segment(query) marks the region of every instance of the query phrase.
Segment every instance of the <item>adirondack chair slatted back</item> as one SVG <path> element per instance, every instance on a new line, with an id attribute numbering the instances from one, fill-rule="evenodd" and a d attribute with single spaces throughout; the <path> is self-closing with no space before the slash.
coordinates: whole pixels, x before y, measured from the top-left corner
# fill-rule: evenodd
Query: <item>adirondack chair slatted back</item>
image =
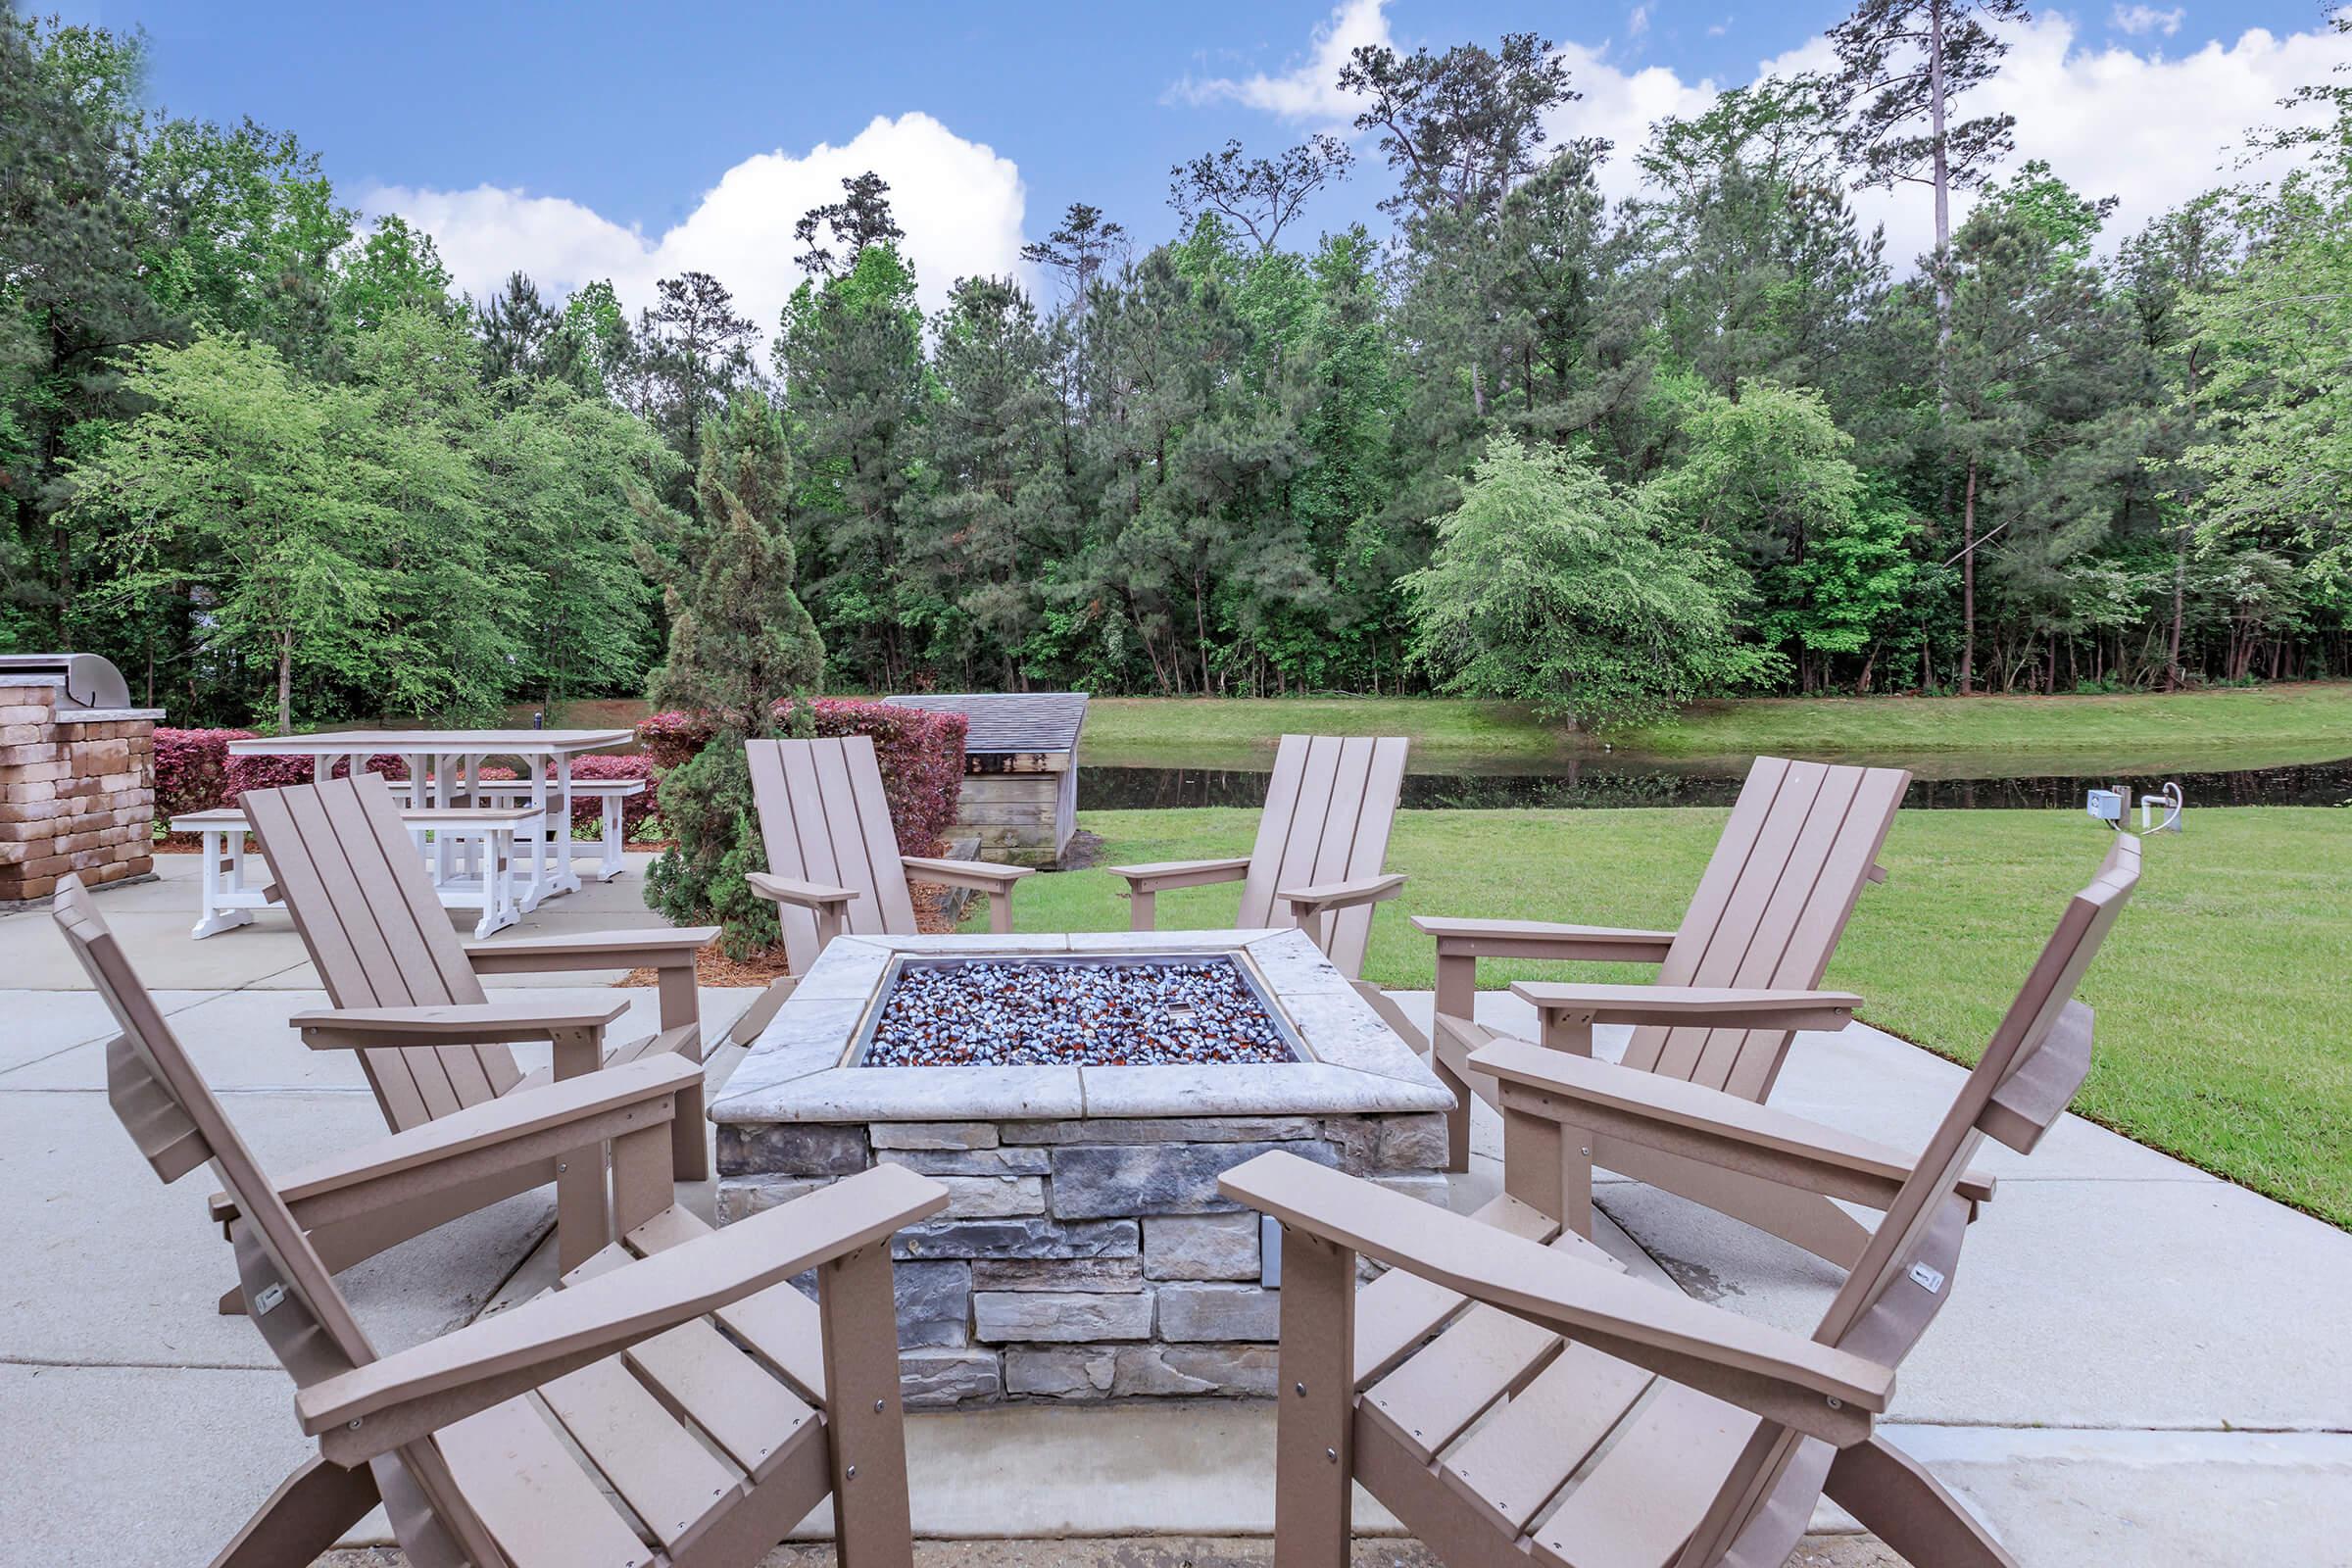
<path id="1" fill-rule="evenodd" d="M 1809 988 L 1818 985 L 1874 864 L 1910 778 L 1905 770 L 1832 765 L 1759 757 L 1750 771 L 1660 970 L 1659 984 L 1694 986 Z M 1629 1044 L 1625 1063 L 1761 1102 L 1777 1077 L 1791 1038 L 1790 1031 L 1690 1027 L 1639 1029 Z"/>
<path id="2" fill-rule="evenodd" d="M 862 934 L 913 935 L 915 918 L 872 738 L 857 735 L 813 740 L 757 740 L 749 743 L 749 760 L 769 872 L 782 877 L 851 890 L 861 896 L 849 904 L 843 930 Z M 778 907 L 792 974 L 805 974 L 819 953 L 815 914 L 788 904 Z"/>
<path id="3" fill-rule="evenodd" d="M 1408 746 L 1406 739 L 1285 735 L 1281 741 L 1240 902 L 1239 924 L 1247 928 L 1286 923 L 1275 897 L 1282 890 L 1375 876 L 1381 872 L 1399 794 Z M 1368 905 L 1322 915 L 1327 928 L 1311 932 L 1333 964 L 1350 979 L 1360 973 L 1374 908 Z"/>
<path id="4" fill-rule="evenodd" d="M 2089 1069 L 2092 1010 L 2073 998 L 2080 981 L 2136 885 L 2140 853 L 2137 839 L 2120 834 L 2096 880 L 2073 898 L 2009 1010 L 1812 1337 L 1888 1367 L 1898 1366 L 1947 1301 L 1969 1215 L 1956 1188 L 1985 1137 L 1992 1136 L 2029 1152 L 2063 1111 Z M 1809 1506 L 1828 1457 L 1826 1446 L 1768 1424 L 1759 1433 L 1707 1525 L 1695 1537 L 1689 1562 L 1744 1561 L 1731 1546 L 1751 1527 L 1784 1556 L 1788 1546 L 1758 1524 L 1758 1514 L 1775 1500 Z"/>
<path id="5" fill-rule="evenodd" d="M 239 1210 L 230 1235 L 249 1317 L 299 1389 L 373 1361 L 377 1354 L 331 1275 L 140 982 L 78 878 L 63 879 L 52 906 L 54 919 L 122 1031 L 108 1047 L 109 1097 L 127 1133 L 167 1185 L 208 1161 Z M 429 1531 L 445 1544 L 444 1559 L 506 1568 L 507 1559 L 466 1502 L 437 1448 L 428 1441 L 405 1446 L 375 1466 L 379 1486 L 430 1513 Z"/>
<path id="6" fill-rule="evenodd" d="M 364 772 L 309 785 L 246 792 L 240 800 L 282 898 L 334 1006 L 361 1007 L 480 1004 L 487 999 L 382 777 Z M 496 1099 L 523 1076 L 507 1045 L 373 1048 L 358 1054 L 393 1130 L 408 1130 L 468 1105 Z"/>
<path id="7" fill-rule="evenodd" d="M 300 1322 L 303 1358 L 324 1356 L 328 1373 L 373 1360 L 373 1351 L 317 1254 L 198 1073 L 76 878 L 62 882 L 52 906 L 54 919 L 122 1031 L 108 1046 L 109 1098 L 122 1123 L 159 1177 L 168 1184 L 210 1161 L 240 1207 L 240 1264 L 250 1252 L 254 1267 L 281 1280 L 291 1299 L 253 1318 L 276 1344 L 280 1327 Z"/>

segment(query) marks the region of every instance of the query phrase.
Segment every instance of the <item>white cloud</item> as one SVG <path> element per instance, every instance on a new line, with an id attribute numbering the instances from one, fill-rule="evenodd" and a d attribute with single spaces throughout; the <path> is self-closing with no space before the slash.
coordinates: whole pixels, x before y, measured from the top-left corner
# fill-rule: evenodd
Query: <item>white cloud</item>
<path id="1" fill-rule="evenodd" d="M 2184 8 L 2179 7 L 2161 11 L 2147 4 L 2116 5 L 2112 9 L 2111 24 L 2121 31 L 2135 36 L 2155 30 L 2168 37 L 2178 32 L 2184 19 Z"/>
<path id="2" fill-rule="evenodd" d="M 1345 0 L 1311 35 L 1307 56 L 1277 76 L 1259 73 L 1244 78 L 1182 78 L 1169 89 L 1168 98 L 1196 105 L 1227 100 L 1268 112 L 1287 120 L 1335 126 L 1350 122 L 1360 107 L 1354 97 L 1339 89 L 1337 75 L 1358 46 L 1394 46 L 1384 0 Z"/>
<path id="3" fill-rule="evenodd" d="M 1628 15 L 1627 25 L 1627 34 L 1632 37 L 1638 37 L 1646 32 L 1649 25 L 1648 5 L 1636 5 Z"/>
<path id="4" fill-rule="evenodd" d="M 2274 162 L 2237 166 L 2248 127 L 2290 120 L 2278 100 L 2352 61 L 2352 37 L 2326 27 L 2282 36 L 2252 27 L 2230 42 L 2212 40 L 2175 58 L 2119 44 L 2083 45 L 2078 24 L 2062 13 L 2048 12 L 2024 26 L 2003 29 L 2011 48 L 1996 77 L 1961 101 L 1966 117 L 2002 112 L 2016 116 L 2017 162 L 2039 158 L 2086 196 L 2120 198 L 2104 238 L 2112 245 L 2162 213 L 2216 185 L 2278 172 Z M 1701 112 L 1720 90 L 1713 79 L 1686 80 L 1668 66 L 1630 70 L 1611 62 L 1606 47 L 1571 42 L 1559 46 L 1583 98 L 1558 112 L 1549 127 L 1555 137 L 1600 134 L 1616 144 L 1601 182 L 1611 196 L 1631 194 L 1639 179 L 1630 163 L 1658 118 Z M 1315 35 L 1309 58 L 1281 76 L 1181 84 L 1179 95 L 1197 101 L 1231 98 L 1287 118 L 1345 122 L 1352 112 L 1336 85 L 1342 31 L 1361 42 L 1391 42 L 1384 0 L 1348 0 Z M 1930 200 L 1919 186 L 1856 193 L 1855 206 L 1865 221 L 1886 224 L 1889 260 L 1902 271 L 1933 244 Z M 1829 39 L 1818 35 L 1756 68 L 1754 76 L 1835 69 Z M 2180 13 L 2135 5 L 2117 8 L 2116 24 L 2128 32 L 2174 32 Z M 1964 218 L 1970 198 L 1963 192 L 1954 200 L 1954 223 Z"/>
<path id="5" fill-rule="evenodd" d="M 2078 47 L 2078 25 L 2060 13 L 2046 13 L 2029 25 L 2005 30 L 2011 47 L 1998 74 L 1961 102 L 1967 116 L 2006 112 L 2016 117 L 2016 159 L 2045 159 L 2055 173 L 2086 196 L 2120 198 L 2103 237 L 2109 248 L 2162 213 L 2217 185 L 2278 172 L 2274 159 L 2237 167 L 2248 127 L 2291 120 L 2278 101 L 2304 83 L 2326 79 L 2333 67 L 2352 62 L 2352 39 L 2328 29 L 2279 36 L 2260 28 L 2247 29 L 2232 44 L 2212 40 L 2175 59 L 2119 45 Z M 1866 220 L 1886 224 L 1888 258 L 1900 269 L 1932 246 L 1931 201 L 1923 187 L 1905 186 L 1891 192 L 1859 192 L 1855 204 Z M 1765 65 L 1759 74 L 1827 68 L 1832 59 L 1827 40 L 1817 39 Z M 1953 203 L 1955 226 L 1971 205 L 1964 194 Z"/>
<path id="6" fill-rule="evenodd" d="M 1613 200 L 1632 195 L 1640 183 L 1633 158 L 1648 139 L 1650 125 L 1667 117 L 1688 117 L 1703 112 L 1718 93 L 1711 79 L 1686 84 L 1669 67 L 1651 66 L 1629 72 L 1610 64 L 1600 52 L 1578 43 L 1561 44 L 1559 54 L 1568 66 L 1572 84 L 1584 96 L 1556 113 L 1545 126 L 1556 142 L 1574 136 L 1599 136 L 1613 142 L 1613 150 L 1598 172 L 1600 188 Z"/>
<path id="7" fill-rule="evenodd" d="M 803 156 L 777 151 L 753 156 L 730 168 L 685 219 L 656 238 L 616 223 L 576 201 L 486 185 L 460 192 L 380 185 L 362 192 L 361 205 L 369 215 L 397 212 L 433 235 L 460 287 L 484 299 L 516 268 L 530 274 L 545 292 L 562 294 L 594 279 L 609 278 L 631 308 L 652 302 L 655 280 L 692 269 L 710 272 L 735 293 L 737 309 L 768 333 L 801 274 L 793 265 L 792 225 L 807 209 L 840 199 L 842 178 L 872 169 L 891 184 L 891 199 L 926 310 L 942 305 L 956 278 L 980 273 L 1027 275 L 1019 258 L 1026 194 L 1016 166 L 987 146 L 962 139 L 926 114 L 910 113 L 892 119 L 879 116 L 844 145 L 820 144 Z"/>

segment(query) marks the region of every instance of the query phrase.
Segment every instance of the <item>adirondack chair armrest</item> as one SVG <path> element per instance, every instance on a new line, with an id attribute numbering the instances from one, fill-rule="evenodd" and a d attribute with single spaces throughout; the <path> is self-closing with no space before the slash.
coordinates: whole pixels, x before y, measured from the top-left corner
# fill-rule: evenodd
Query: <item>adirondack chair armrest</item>
<path id="1" fill-rule="evenodd" d="M 1244 880 L 1250 864 L 1248 857 L 1228 858 L 1158 862 L 1105 868 L 1128 882 L 1131 893 L 1154 893 L 1173 889 Z"/>
<path id="2" fill-rule="evenodd" d="M 838 916 L 846 914 L 846 905 L 862 897 L 858 891 L 782 877 L 766 872 L 747 872 L 746 882 L 757 896 L 780 904 L 791 904 L 822 912 L 829 910 Z"/>
<path id="3" fill-rule="evenodd" d="M 1820 990 L 1589 984 L 1522 981 L 1513 983 L 1511 993 L 1532 1005 L 1546 1019 L 1576 1019 L 1591 1022 L 1672 1026 L 1681 1024 L 1740 1028 L 1822 1029 L 1843 1027 L 1863 1000 L 1854 994 Z"/>
<path id="4" fill-rule="evenodd" d="M 951 1196 L 943 1184 L 901 1166 L 883 1165 L 839 1181 L 760 1214 L 602 1273 L 580 1277 L 561 1290 L 301 1390 L 296 1402 L 303 1432 L 319 1437 L 321 1453 L 332 1462 L 353 1466 L 822 1264 L 885 1242 L 897 1229 L 945 1209 Z"/>
<path id="5" fill-rule="evenodd" d="M 907 873 L 918 880 L 967 888 L 986 893 L 1009 895 L 1015 882 L 1036 872 L 1030 867 L 937 858 L 902 856 L 902 862 Z"/>
<path id="6" fill-rule="evenodd" d="M 1884 1208 L 1913 1170 L 1914 1159 L 1899 1151 L 1706 1086 L 1502 1037 L 1471 1054 L 1468 1064 L 1501 1084 L 1503 1107 L 1577 1126 L 1602 1139 L 1648 1147 L 1800 1189 Z M 1995 1179 L 1973 1169 L 1964 1176 L 1957 1191 L 1972 1203 L 1990 1200 Z"/>
<path id="7" fill-rule="evenodd" d="M 1478 960 L 1483 957 L 1525 958 L 1551 961 L 1600 961 L 1664 962 L 1677 937 L 1675 932 L 1536 921 L 1462 918 L 1417 914 L 1410 918 L 1413 926 L 1436 942 L 1436 1010 L 1442 1014 L 1471 1017 L 1475 1004 Z"/>
<path id="8" fill-rule="evenodd" d="M 304 1167 L 278 1187 L 279 1195 L 306 1227 L 384 1205 L 413 1202 L 419 1195 L 469 1182 L 547 1157 L 552 1134 L 588 1123 L 610 1123 L 599 1130 L 599 1140 L 672 1119 L 678 1096 L 702 1081 L 700 1065 L 674 1054 L 662 1054 L 479 1103 Z M 211 1218 L 223 1224 L 240 1213 L 233 1199 L 223 1192 L 211 1197 Z"/>
<path id="9" fill-rule="evenodd" d="M 550 1002 L 454 1004 L 402 1007 L 310 1009 L 293 1015 L 289 1021 L 310 1049 L 333 1050 L 551 1041 L 561 1034 L 585 1032 L 598 1035 L 628 1009 L 625 1000 L 571 1004 Z"/>
<path id="10" fill-rule="evenodd" d="M 1891 1396 L 1895 1373 L 1888 1367 L 1616 1272 L 1288 1153 L 1273 1151 L 1229 1169 L 1218 1181 L 1221 1194 L 1329 1243 L 1356 1251 L 1841 1447 L 1863 1441 Z"/>
<path id="11" fill-rule="evenodd" d="M 590 969 L 692 967 L 698 950 L 718 938 L 718 927 L 651 927 L 471 942 L 465 945 L 466 956 L 476 973 L 554 972 Z"/>
<path id="12" fill-rule="evenodd" d="M 1389 873 L 1370 877 L 1280 890 L 1276 894 L 1277 902 L 1289 906 L 1296 920 L 1302 921 L 1324 912 L 1383 902 L 1395 898 L 1401 890 L 1407 878 L 1402 873 Z"/>

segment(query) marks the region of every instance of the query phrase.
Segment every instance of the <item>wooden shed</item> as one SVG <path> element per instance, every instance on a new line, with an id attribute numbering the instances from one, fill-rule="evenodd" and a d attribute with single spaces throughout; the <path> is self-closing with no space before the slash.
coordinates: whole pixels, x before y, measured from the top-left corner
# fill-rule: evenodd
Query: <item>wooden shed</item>
<path id="1" fill-rule="evenodd" d="M 886 703 L 965 714 L 967 721 L 965 772 L 960 791 L 956 828 L 979 839 L 982 859 L 1055 870 L 1074 829 L 1079 742 L 1089 696 L 1082 692 L 1044 693 L 892 696 Z"/>

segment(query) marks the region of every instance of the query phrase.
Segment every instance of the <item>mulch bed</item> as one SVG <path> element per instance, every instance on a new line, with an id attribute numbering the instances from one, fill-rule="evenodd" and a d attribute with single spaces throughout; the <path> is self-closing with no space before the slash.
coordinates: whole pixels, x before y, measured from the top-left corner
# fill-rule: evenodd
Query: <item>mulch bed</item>
<path id="1" fill-rule="evenodd" d="M 729 957 L 715 942 L 698 950 L 696 966 L 697 986 L 711 988 L 763 987 L 790 972 L 786 956 L 780 945 L 740 960 Z M 908 886 L 919 934 L 948 934 L 955 928 L 944 912 L 945 888 L 930 884 L 913 883 Z M 642 967 L 626 974 L 616 984 L 626 987 L 649 987 L 656 984 L 656 970 Z"/>

